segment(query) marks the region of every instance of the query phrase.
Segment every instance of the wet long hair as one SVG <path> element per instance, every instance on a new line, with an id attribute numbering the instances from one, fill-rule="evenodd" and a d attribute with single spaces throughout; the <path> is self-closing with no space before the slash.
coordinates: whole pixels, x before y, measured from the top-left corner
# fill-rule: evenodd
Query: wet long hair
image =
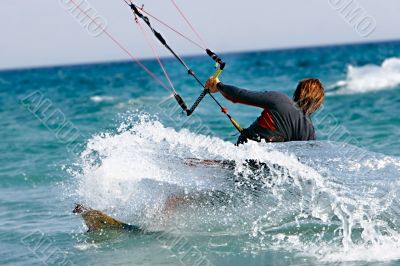
<path id="1" fill-rule="evenodd" d="M 322 104 L 324 100 L 324 88 L 322 84 L 319 79 L 313 78 L 308 78 L 310 79 L 305 79 L 299 82 L 293 96 L 293 100 L 297 105 L 302 110 L 305 115 L 310 115 L 316 111 Z"/>

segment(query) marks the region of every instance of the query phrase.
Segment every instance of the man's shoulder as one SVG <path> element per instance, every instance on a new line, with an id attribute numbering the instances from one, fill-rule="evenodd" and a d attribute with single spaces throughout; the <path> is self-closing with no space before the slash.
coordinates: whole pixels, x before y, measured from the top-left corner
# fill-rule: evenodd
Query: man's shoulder
<path id="1" fill-rule="evenodd" d="M 293 101 L 287 94 L 277 91 L 267 91 L 265 92 L 269 95 L 268 96 L 274 99 L 283 103 L 288 103 L 292 104 L 293 102 Z"/>

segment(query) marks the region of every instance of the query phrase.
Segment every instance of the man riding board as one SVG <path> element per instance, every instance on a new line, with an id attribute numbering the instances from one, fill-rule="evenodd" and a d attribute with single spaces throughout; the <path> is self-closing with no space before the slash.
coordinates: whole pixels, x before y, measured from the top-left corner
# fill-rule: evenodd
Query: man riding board
<path id="1" fill-rule="evenodd" d="M 299 82 L 295 91 L 292 100 L 285 94 L 275 91 L 260 92 L 241 89 L 231 85 L 227 85 L 220 82 L 218 78 L 211 77 L 206 83 L 206 87 L 212 93 L 220 92 L 225 98 L 233 102 L 258 107 L 263 109 L 261 114 L 251 126 L 243 130 L 237 141 L 237 145 L 247 142 L 248 140 L 272 142 L 301 141 L 315 140 L 315 130 L 310 115 L 316 111 L 322 104 L 324 100 L 324 89 L 322 83 L 317 79 L 313 78 L 305 79 Z"/>

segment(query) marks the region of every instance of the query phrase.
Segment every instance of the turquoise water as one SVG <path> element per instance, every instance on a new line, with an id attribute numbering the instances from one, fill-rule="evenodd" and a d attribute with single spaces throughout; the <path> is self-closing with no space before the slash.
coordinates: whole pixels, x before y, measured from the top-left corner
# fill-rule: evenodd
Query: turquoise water
<path id="1" fill-rule="evenodd" d="M 180 111 L 164 89 L 152 81 L 137 65 L 129 62 L 8 71 L 0 72 L 1 157 L 0 178 L 0 265 L 76 264 L 131 265 L 272 265 L 347 264 L 356 265 L 375 264 L 389 265 L 400 263 L 400 206 L 398 202 L 400 170 L 400 42 L 229 54 L 222 56 L 228 65 L 221 78 L 224 82 L 256 90 L 278 90 L 290 95 L 299 79 L 312 76 L 320 78 L 328 91 L 324 108 L 313 117 L 319 141 L 307 143 L 260 144 L 253 143 L 240 147 L 232 145 L 238 135 L 213 102 L 208 98 L 202 102 L 193 116 L 188 119 Z M 149 233 L 138 235 L 114 232 L 88 233 L 80 218 L 71 213 L 76 201 L 101 210 L 127 222 L 140 225 Z M 165 59 L 165 64 L 177 89 L 188 102 L 193 102 L 200 90 L 173 59 Z M 246 158 L 254 158 L 280 170 L 272 175 L 273 184 L 256 180 L 262 178 L 261 174 L 253 174 L 242 164 Z M 243 127 L 249 125 L 259 113 L 258 109 L 229 103 L 217 95 Z M 235 170 L 189 166 L 183 163 L 186 158 L 235 160 L 238 165 Z M 205 80 L 213 71 L 210 59 L 200 56 L 186 59 L 200 77 Z M 186 194 L 193 195 L 194 200 L 179 207 L 169 216 L 162 212 L 163 207 L 169 196 Z M 155 61 L 145 61 L 146 65 L 161 78 L 162 74 Z M 262 182 L 258 189 L 250 189 L 251 184 Z"/>

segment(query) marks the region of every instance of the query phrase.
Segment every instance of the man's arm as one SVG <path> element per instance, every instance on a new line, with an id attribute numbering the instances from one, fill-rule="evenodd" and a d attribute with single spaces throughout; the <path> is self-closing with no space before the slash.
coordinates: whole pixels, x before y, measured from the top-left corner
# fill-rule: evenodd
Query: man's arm
<path id="1" fill-rule="evenodd" d="M 248 105 L 256 106 L 257 107 L 264 108 L 268 107 L 268 105 L 272 103 L 273 97 L 269 92 L 264 92 L 252 91 L 244 89 L 239 88 L 231 85 L 226 85 L 221 82 L 217 84 L 218 89 L 222 94 L 225 98 L 235 103 L 240 103 Z"/>

